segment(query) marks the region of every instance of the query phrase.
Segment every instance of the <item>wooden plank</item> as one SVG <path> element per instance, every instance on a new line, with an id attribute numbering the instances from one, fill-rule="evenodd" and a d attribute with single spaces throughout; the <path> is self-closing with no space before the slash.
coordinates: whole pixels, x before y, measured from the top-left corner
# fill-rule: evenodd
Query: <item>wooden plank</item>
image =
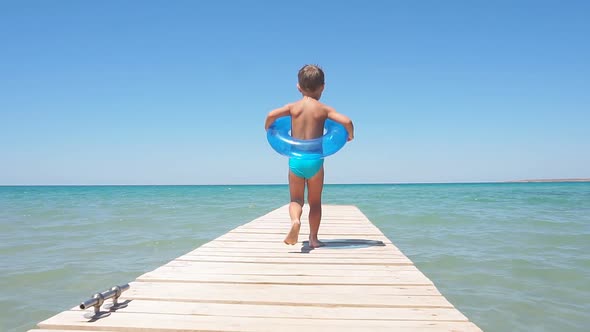
<path id="1" fill-rule="evenodd" d="M 330 305 L 364 307 L 451 308 L 452 306 L 438 291 L 434 286 L 380 286 L 358 285 L 353 287 L 340 285 L 316 285 L 312 287 L 305 285 L 241 284 L 239 288 L 232 284 L 220 284 L 144 282 L 133 282 L 130 289 L 125 294 L 126 298 L 133 299 L 191 302 L 235 303 L 326 306 Z"/>
<path id="2" fill-rule="evenodd" d="M 179 257 L 175 260 L 180 260 L 206 262 L 227 262 L 256 263 L 276 263 L 281 264 L 304 263 L 311 264 L 334 265 L 350 264 L 363 265 L 397 265 L 401 264 L 410 265 L 413 263 L 406 257 L 385 257 L 361 260 L 354 258 L 341 258 L 337 259 L 329 258 L 315 258 L 311 260 L 307 257 L 298 257 L 294 256 L 288 257 L 254 257 L 210 256 L 189 254 Z"/>
<path id="3" fill-rule="evenodd" d="M 405 263 L 409 265 L 413 263 L 407 257 L 395 255 L 388 255 L 380 253 L 370 254 L 359 254 L 352 256 L 333 254 L 319 254 L 309 255 L 304 253 L 298 252 L 282 254 L 274 253 L 276 254 L 259 252 L 249 253 L 240 252 L 233 256 L 229 256 L 227 252 L 218 253 L 213 252 L 198 254 L 188 254 L 184 256 L 180 256 L 175 260 L 185 260 L 209 262 L 237 262 L 268 263 L 279 263 L 284 262 L 291 263 L 314 264 L 320 264 L 324 263 L 328 264 L 335 263 L 339 264 L 372 265 L 370 264 L 380 265 L 384 262 L 388 264 Z"/>
<path id="4" fill-rule="evenodd" d="M 356 264 L 344 265 L 334 265 L 328 268 L 319 264 L 295 263 L 287 265 L 278 263 L 244 263 L 236 262 L 232 263 L 224 262 L 200 262 L 181 260 L 175 260 L 163 265 L 169 267 L 183 267 L 192 269 L 194 271 L 204 271 L 208 273 L 254 274 L 283 275 L 334 275 L 338 276 L 345 275 L 357 275 L 364 274 L 369 275 L 372 273 L 376 275 L 389 276 L 400 271 L 410 270 L 414 271 L 417 270 L 415 266 L 406 264 L 376 265 L 362 265 Z"/>
<path id="5" fill-rule="evenodd" d="M 247 332 L 266 331 L 300 332 L 304 330 L 323 331 L 328 332 L 335 331 L 339 332 L 356 331 L 462 331 L 480 331 L 475 325 L 469 322 L 455 322 L 420 320 L 416 321 L 396 320 L 374 320 L 295 318 L 241 317 L 163 314 L 139 313 L 114 313 L 106 319 L 101 319 L 91 323 L 84 322 L 80 318 L 80 313 L 75 311 L 66 311 L 39 324 L 42 328 L 46 326 L 66 329 L 70 327 L 89 327 L 97 330 L 114 328 L 118 331 L 134 332 L 145 331 L 237 331 Z"/>
<path id="6" fill-rule="evenodd" d="M 344 225 L 340 224 L 328 223 L 321 223 L 320 227 L 320 231 L 329 230 L 337 230 L 344 229 L 357 230 L 361 231 L 364 230 L 368 230 L 382 234 L 382 232 L 375 226 L 371 224 L 362 224 L 358 223 Z M 272 223 L 265 221 L 266 222 L 254 223 L 250 223 L 239 226 L 233 230 L 246 229 L 260 230 L 271 229 L 282 229 L 287 228 L 291 225 L 290 222 L 280 222 Z M 302 221 L 301 224 L 303 229 L 309 229 L 309 225 L 307 221 Z"/>
<path id="7" fill-rule="evenodd" d="M 345 220 L 338 220 L 322 217 L 321 224 L 322 227 L 337 228 L 343 227 L 362 228 L 379 229 L 378 227 L 371 223 L 368 219 L 364 218 L 357 218 Z M 290 219 L 286 215 L 279 219 L 269 219 L 267 218 L 257 219 L 236 227 L 247 228 L 245 227 L 264 228 L 270 227 L 285 226 L 290 225 Z M 309 225 L 309 220 L 305 218 L 301 218 L 301 225 Z"/>
<path id="8" fill-rule="evenodd" d="M 281 240 L 268 242 L 266 241 L 229 241 L 217 240 L 204 244 L 203 247 L 220 248 L 218 247 L 243 249 L 256 248 L 263 248 L 269 250 L 283 250 L 286 248 L 292 250 L 296 249 L 306 251 L 310 249 L 307 246 L 307 238 L 303 243 L 301 242 L 293 246 L 286 247 L 284 243 L 282 243 L 282 238 Z M 326 243 L 326 247 L 319 248 L 313 250 L 323 250 L 334 249 L 349 250 L 353 251 L 359 249 L 370 247 L 393 246 L 389 243 L 384 243 L 377 241 L 373 241 L 362 239 L 332 239 L 332 241 L 328 241 L 324 238 L 320 239 Z"/>
<path id="9" fill-rule="evenodd" d="M 244 257 L 304 257 L 312 261 L 319 257 L 324 259 L 329 258 L 335 259 L 344 258 L 352 258 L 361 260 L 365 259 L 407 257 L 400 252 L 382 251 L 357 251 L 353 254 L 346 251 L 337 251 L 313 250 L 308 252 L 294 251 L 282 251 L 256 250 L 256 248 L 251 248 L 254 250 L 244 250 L 238 251 L 226 248 L 200 248 L 199 250 L 195 250 L 186 254 L 186 255 L 197 256 Z"/>
<path id="10" fill-rule="evenodd" d="M 327 246 L 311 250 L 307 246 L 306 242 L 290 246 L 283 243 L 275 242 L 248 243 L 242 242 L 214 241 L 203 244 L 198 250 L 214 250 L 240 252 L 235 248 L 244 249 L 244 252 L 300 252 L 318 254 L 330 252 L 331 253 L 346 253 L 355 254 L 360 253 L 383 252 L 400 253 L 399 249 L 392 244 L 363 240 L 362 239 L 356 240 L 351 239 L 335 241 L 329 241 L 322 239 Z"/>
<path id="11" fill-rule="evenodd" d="M 343 285 L 376 285 L 391 286 L 414 285 L 432 285 L 431 281 L 427 278 L 418 270 L 412 271 L 400 271 L 386 278 L 382 276 L 367 273 L 363 275 L 351 275 L 347 274 L 339 275 L 275 275 L 255 274 L 203 273 L 168 267 L 162 267 L 151 272 L 149 272 L 137 278 L 137 281 L 166 282 L 199 282 L 204 283 L 208 282 L 229 283 L 279 284 L 291 284 L 314 285 L 326 284 Z"/>
<path id="12" fill-rule="evenodd" d="M 245 242 L 251 242 L 249 241 L 260 242 L 277 242 L 282 244 L 284 236 L 280 236 L 275 234 L 259 233 L 233 233 L 229 232 L 219 237 L 215 241 Z M 392 243 L 385 236 L 381 235 L 375 235 L 371 236 L 367 235 L 358 236 L 363 240 L 374 241 L 378 241 L 384 243 Z M 321 238 L 321 241 L 332 240 L 339 240 L 343 241 L 347 240 L 351 240 L 351 238 L 344 238 L 333 235 L 326 235 Z M 307 239 L 307 237 L 300 236 L 300 239 Z M 357 239 L 359 237 L 354 237 Z"/>
<path id="13" fill-rule="evenodd" d="M 364 227 L 362 226 L 370 227 L 371 225 L 368 220 L 362 219 L 350 219 L 346 220 L 342 219 L 337 219 L 327 220 L 322 217 L 321 226 L 334 228 L 347 227 Z M 287 218 L 280 219 L 261 219 L 250 222 L 246 226 L 254 226 L 262 228 L 265 227 L 269 227 L 286 226 L 290 225 L 290 220 Z M 309 225 L 309 220 L 302 218 L 300 223 L 303 225 Z"/>
<path id="14" fill-rule="evenodd" d="M 369 224 L 361 224 L 358 222 L 353 224 L 342 224 L 322 223 L 320 226 L 320 233 L 326 230 L 334 231 L 339 230 L 369 231 L 381 234 L 383 233 L 373 225 Z M 277 222 L 271 223 L 267 221 L 256 223 L 250 223 L 239 226 L 233 229 L 232 231 L 243 230 L 277 230 L 287 228 L 289 228 L 291 224 L 290 222 Z M 302 229 L 309 230 L 309 225 L 307 221 L 302 221 L 301 224 Z"/>
<path id="15" fill-rule="evenodd" d="M 51 330 L 45 329 L 37 329 L 27 331 L 29 332 L 85 332 L 92 331 L 111 332 L 115 332 L 117 331 L 109 330 L 104 330 L 102 329 L 98 330 L 91 327 L 89 328 L 91 329 L 86 329 L 86 327 L 84 327 L 84 330 L 76 330 L 66 329 L 68 330 L 60 329 L 57 330 L 53 329 L 49 329 Z"/>
<path id="16" fill-rule="evenodd" d="M 377 227 L 367 219 L 363 218 L 357 218 L 345 220 L 325 219 L 327 218 L 322 217 L 321 226 L 334 228 L 345 227 L 368 228 L 374 228 Z M 257 219 L 247 223 L 237 226 L 238 227 L 257 227 L 261 228 L 268 227 L 284 226 L 290 224 L 290 220 L 286 214 L 285 216 L 279 219 L 271 219 L 267 218 Z M 301 218 L 301 225 L 309 225 L 309 220 L 305 218 Z"/>
<path id="17" fill-rule="evenodd" d="M 336 236 L 343 237 L 341 236 L 350 237 L 352 236 L 357 237 L 365 237 L 384 236 L 378 232 L 374 232 L 358 229 L 360 230 L 348 229 L 323 229 L 320 233 L 321 236 Z M 274 229 L 269 228 L 263 229 L 258 228 L 256 229 L 247 229 L 233 230 L 227 234 L 274 234 L 280 236 L 275 236 L 275 238 L 279 239 L 281 235 L 285 235 L 289 231 L 290 227 L 282 227 Z M 300 229 L 300 237 L 305 238 L 309 236 L 309 229 L 305 228 Z"/>
<path id="18" fill-rule="evenodd" d="M 241 244 L 241 249 L 237 250 L 226 243 L 210 242 L 190 252 L 196 254 L 205 253 L 232 253 L 237 254 L 241 253 L 246 255 L 254 253 L 283 254 L 297 254 L 312 257 L 323 255 L 347 256 L 351 257 L 357 255 L 377 254 L 394 255 L 403 255 L 403 253 L 392 244 L 375 245 L 367 244 L 363 244 L 363 242 L 349 242 L 350 246 L 345 243 L 335 245 L 331 242 L 326 242 L 327 246 L 310 250 L 301 250 L 307 248 L 300 244 L 291 246 L 282 244 L 277 244 L 264 247 L 264 245 L 259 247 L 255 246 Z"/>
<path id="19" fill-rule="evenodd" d="M 319 308 L 306 306 L 237 304 L 233 303 L 211 303 L 169 302 L 163 303 L 159 301 L 139 300 L 133 300 L 123 312 L 128 313 L 178 314 L 185 315 L 206 315 L 232 317 L 257 317 L 280 318 L 305 318 L 328 319 L 362 319 L 385 320 L 418 320 L 422 319 L 434 321 L 468 321 L 465 316 L 453 308 L 382 308 L 360 307 L 347 307 L 327 306 Z M 81 311 L 76 306 L 72 311 Z"/>
<path id="20" fill-rule="evenodd" d="M 93 329 L 89 330 L 85 329 L 86 330 L 72 329 L 31 329 L 33 330 L 28 330 L 28 332 L 84 332 L 93 331 L 97 331 L 99 330 Z M 110 330 L 104 330 L 102 329 L 99 331 L 104 332 L 116 332 L 118 331 Z"/>

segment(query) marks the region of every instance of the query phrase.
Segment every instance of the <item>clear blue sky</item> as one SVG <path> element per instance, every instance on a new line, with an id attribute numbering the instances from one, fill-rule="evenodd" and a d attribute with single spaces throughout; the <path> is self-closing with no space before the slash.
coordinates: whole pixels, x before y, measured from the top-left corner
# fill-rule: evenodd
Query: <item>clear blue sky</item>
<path id="1" fill-rule="evenodd" d="M 318 63 L 326 71 L 326 89 L 321 100 L 354 119 L 357 138 L 326 162 L 326 183 L 497 181 L 530 178 L 590 177 L 590 1 L 91 1 L 1 1 L 0 6 L 0 184 L 209 184 L 286 183 L 287 160 L 269 148 L 262 123 L 269 110 L 301 97 L 295 88 L 297 71 L 305 63 Z"/>

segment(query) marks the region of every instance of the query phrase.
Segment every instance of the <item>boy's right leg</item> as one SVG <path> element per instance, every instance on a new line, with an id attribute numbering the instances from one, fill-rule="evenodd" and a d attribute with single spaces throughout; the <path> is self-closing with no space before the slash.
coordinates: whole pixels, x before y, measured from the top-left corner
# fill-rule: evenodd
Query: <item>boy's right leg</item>
<path id="1" fill-rule="evenodd" d="M 291 228 L 284 241 L 287 244 L 293 245 L 297 243 L 301 224 L 300 220 L 301 218 L 304 201 L 305 179 L 301 178 L 297 176 L 291 171 L 289 171 L 289 179 L 290 199 L 289 212 L 291 220 Z"/>
<path id="2" fill-rule="evenodd" d="M 318 238 L 318 233 L 321 221 L 322 211 L 321 199 L 324 181 L 324 168 L 323 167 L 311 178 L 307 180 L 308 192 L 308 203 L 310 208 L 309 215 L 309 223 L 310 227 L 309 244 L 310 248 L 317 248 L 325 245 Z"/>

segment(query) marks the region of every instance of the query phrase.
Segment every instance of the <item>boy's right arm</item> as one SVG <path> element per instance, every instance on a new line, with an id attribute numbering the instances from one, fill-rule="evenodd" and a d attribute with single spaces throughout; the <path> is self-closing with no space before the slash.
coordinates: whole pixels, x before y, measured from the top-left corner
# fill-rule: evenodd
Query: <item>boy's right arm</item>
<path id="1" fill-rule="evenodd" d="M 290 110 L 291 104 L 289 104 L 282 107 L 276 109 L 268 113 L 265 123 L 265 130 L 268 130 L 269 126 L 278 118 L 289 115 L 290 114 Z"/>
<path id="2" fill-rule="evenodd" d="M 327 114 L 328 118 L 334 121 L 343 125 L 344 126 L 348 133 L 348 139 L 346 140 L 350 141 L 354 139 L 354 128 L 352 120 L 348 117 L 344 115 L 337 112 L 334 108 L 327 106 L 326 105 Z"/>

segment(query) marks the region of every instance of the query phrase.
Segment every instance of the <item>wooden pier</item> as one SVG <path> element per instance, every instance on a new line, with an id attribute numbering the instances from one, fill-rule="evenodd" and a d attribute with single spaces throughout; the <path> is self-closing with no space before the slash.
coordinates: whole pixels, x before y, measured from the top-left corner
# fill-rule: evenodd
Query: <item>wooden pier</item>
<path id="1" fill-rule="evenodd" d="M 61 313 L 38 324 L 39 328 L 29 332 L 85 331 L 354 331 L 481 331 L 440 294 L 432 282 L 423 274 L 355 206 L 324 206 L 320 237 L 328 246 L 312 250 L 307 247 L 308 226 L 306 218 L 302 221 L 301 241 L 293 247 L 281 243 L 290 226 L 287 205 L 236 228 L 201 247 L 137 278 L 119 300 L 127 305 L 99 319 L 84 318 L 91 310 L 82 311 L 76 307 Z"/>

